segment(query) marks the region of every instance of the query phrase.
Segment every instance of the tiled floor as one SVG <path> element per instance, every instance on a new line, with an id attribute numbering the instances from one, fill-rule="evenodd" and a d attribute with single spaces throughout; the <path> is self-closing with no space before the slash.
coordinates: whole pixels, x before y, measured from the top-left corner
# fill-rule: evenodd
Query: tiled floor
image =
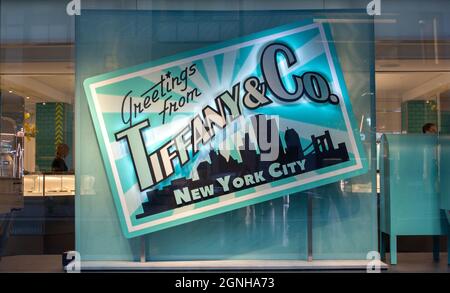
<path id="1" fill-rule="evenodd" d="M 421 272 L 428 273 L 433 273 L 437 272 L 444 273 L 450 273 L 450 266 L 447 265 L 447 253 L 441 253 L 441 258 L 439 262 L 434 262 L 431 253 L 398 253 L 398 264 L 394 266 L 388 266 L 389 269 L 382 271 L 388 273 L 395 273 L 399 272 L 404 273 L 417 273 Z M 32 256 L 17 256 L 3 257 L 0 261 L 0 272 L 62 272 L 61 256 L 57 255 L 36 255 Z M 332 272 L 357 272 L 353 270 L 347 270 L 345 271 L 339 270 L 338 270 Z M 386 257 L 390 257 L 388 253 Z M 323 268 L 320 272 L 324 272 Z"/>

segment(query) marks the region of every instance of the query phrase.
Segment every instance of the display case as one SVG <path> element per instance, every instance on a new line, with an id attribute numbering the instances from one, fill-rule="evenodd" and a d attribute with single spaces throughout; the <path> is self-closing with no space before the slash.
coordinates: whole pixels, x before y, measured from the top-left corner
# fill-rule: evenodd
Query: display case
<path id="1" fill-rule="evenodd" d="M 4 112 L 8 112 L 9 115 L 17 109 L 21 109 L 22 104 L 21 99 L 14 99 L 16 97 L 6 96 L 0 91 L 0 214 L 8 214 L 15 210 L 23 208 L 22 178 L 23 170 L 23 133 L 20 127 L 20 122 L 10 117 L 3 116 Z M 20 116 L 24 114 L 14 112 Z"/>
<path id="2" fill-rule="evenodd" d="M 43 175 L 39 174 L 33 174 L 31 175 L 25 175 L 24 178 L 24 196 L 43 196 Z"/>
<path id="3" fill-rule="evenodd" d="M 71 196 L 75 195 L 75 176 L 72 174 L 30 174 L 24 176 L 24 196 Z"/>

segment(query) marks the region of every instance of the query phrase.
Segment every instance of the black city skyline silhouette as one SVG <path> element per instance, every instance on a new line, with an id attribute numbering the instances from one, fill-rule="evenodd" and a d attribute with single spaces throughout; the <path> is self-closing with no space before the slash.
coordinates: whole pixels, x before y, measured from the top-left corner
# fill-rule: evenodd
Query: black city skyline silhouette
<path id="1" fill-rule="evenodd" d="M 275 181 L 288 177 L 301 174 L 348 161 L 349 157 L 345 143 L 339 143 L 337 148 L 334 147 L 329 131 L 325 130 L 324 134 L 319 136 L 311 135 L 311 142 L 307 147 L 302 148 L 300 137 L 296 130 L 289 128 L 285 133 L 286 150 L 282 145 L 280 136 L 278 134 L 278 156 L 276 160 L 270 161 L 262 161 L 247 131 L 245 135 L 243 149 L 239 150 L 242 162 L 235 160 L 230 156 L 228 160 L 217 151 L 212 149 L 209 153 L 210 163 L 206 161 L 201 162 L 197 167 L 198 180 L 179 178 L 171 181 L 169 185 L 159 189 L 148 191 L 147 195 L 148 201 L 142 204 L 143 213 L 136 215 L 137 220 L 152 215 L 199 202 L 230 193 Z M 264 176 L 265 182 L 246 185 L 236 189 L 231 183 L 234 178 L 261 171 L 264 175 L 268 174 L 268 167 L 273 163 L 287 164 L 305 159 L 305 169 L 294 174 L 286 174 L 276 178 L 269 176 Z M 191 190 L 210 185 L 214 185 L 214 193 L 206 198 L 202 198 L 177 205 L 173 190 L 186 188 Z M 265 123 L 268 135 L 267 141 L 271 141 L 271 128 L 276 124 L 273 118 L 269 119 L 264 115 L 256 115 L 252 123 L 255 131 L 256 141 L 260 141 L 258 132 L 261 123 Z M 226 193 L 216 179 L 230 174 L 229 189 Z"/>

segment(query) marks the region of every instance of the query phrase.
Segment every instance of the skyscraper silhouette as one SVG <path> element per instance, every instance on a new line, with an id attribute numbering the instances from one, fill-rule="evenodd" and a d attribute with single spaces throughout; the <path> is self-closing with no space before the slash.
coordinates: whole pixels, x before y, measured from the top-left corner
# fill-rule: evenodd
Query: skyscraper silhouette
<path id="1" fill-rule="evenodd" d="M 265 135 L 260 130 L 259 126 L 264 125 L 268 128 L 267 135 L 271 136 L 271 127 L 276 127 L 276 122 L 273 118 L 269 119 L 263 115 L 252 116 L 252 125 L 256 138 L 256 142 L 251 142 L 249 132 L 245 134 L 243 147 L 239 151 L 241 160 L 236 160 L 229 156 L 227 160 L 218 150 L 209 150 L 209 161 L 204 161 L 197 165 L 198 180 L 179 178 L 172 180 L 168 186 L 147 192 L 148 201 L 142 204 L 143 213 L 136 215 L 137 220 L 141 218 L 219 196 L 274 181 L 348 161 L 349 157 L 345 143 L 339 143 L 338 148 L 334 148 L 330 133 L 327 129 L 322 136 L 311 135 L 311 143 L 306 148 L 302 148 L 300 137 L 296 130 L 291 128 L 286 130 L 284 137 L 286 144 L 286 152 L 282 146 L 280 135 L 265 138 L 265 140 L 277 139 L 279 147 L 278 157 L 271 161 L 261 160 L 261 152 L 258 153 L 255 149 L 259 149 L 260 135 Z M 174 190 L 203 188 L 212 185 L 215 193 L 205 198 L 198 198 L 191 201 L 177 204 L 174 197 Z M 215 180 L 220 177 L 229 176 L 229 183 L 235 178 L 253 174 L 262 171 L 266 180 L 262 182 L 257 182 L 237 188 L 230 184 L 228 191 L 224 191 L 222 186 Z M 304 160 L 304 169 L 297 170 L 295 174 L 285 174 L 273 179 L 267 172 L 270 165 L 275 162 L 281 164 L 293 163 L 292 162 Z"/>
<path id="2" fill-rule="evenodd" d="M 303 149 L 301 143 L 300 138 L 298 134 L 294 129 L 290 128 L 288 128 L 285 133 L 286 151 L 286 156 L 288 161 L 292 161 L 296 159 L 303 159 L 304 157 Z"/>

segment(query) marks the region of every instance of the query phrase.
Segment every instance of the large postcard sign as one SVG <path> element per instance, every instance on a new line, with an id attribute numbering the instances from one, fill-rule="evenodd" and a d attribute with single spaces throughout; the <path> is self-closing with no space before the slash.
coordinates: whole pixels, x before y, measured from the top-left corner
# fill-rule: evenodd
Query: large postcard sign
<path id="1" fill-rule="evenodd" d="M 87 79 L 84 84 L 105 167 L 125 236 L 132 237 L 166 228 L 344 179 L 364 173 L 368 168 L 343 78 L 327 27 L 319 23 L 309 22 L 285 26 L 205 48 Z"/>

